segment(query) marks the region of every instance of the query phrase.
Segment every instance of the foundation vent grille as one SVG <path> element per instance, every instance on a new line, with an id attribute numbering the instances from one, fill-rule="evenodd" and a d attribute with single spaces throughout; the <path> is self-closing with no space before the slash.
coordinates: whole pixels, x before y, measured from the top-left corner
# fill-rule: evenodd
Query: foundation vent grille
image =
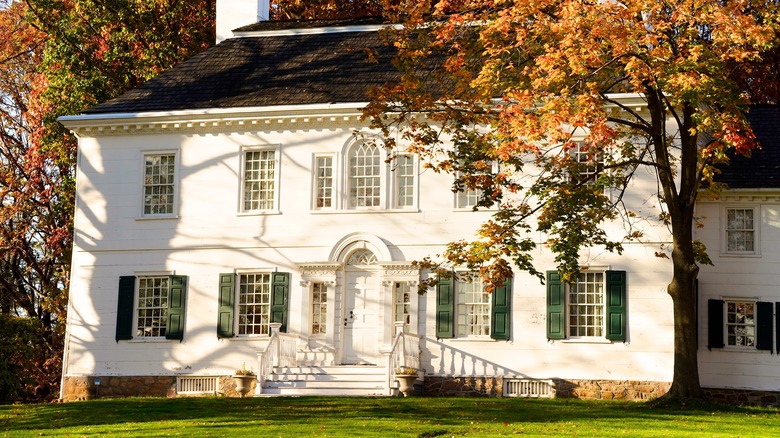
<path id="1" fill-rule="evenodd" d="M 184 395 L 216 395 L 218 392 L 218 378 L 215 376 L 177 376 L 177 394 Z"/>
<path id="2" fill-rule="evenodd" d="M 530 379 L 506 379 L 504 382 L 503 397 L 542 398 L 555 398 L 555 385 L 552 380 Z"/>

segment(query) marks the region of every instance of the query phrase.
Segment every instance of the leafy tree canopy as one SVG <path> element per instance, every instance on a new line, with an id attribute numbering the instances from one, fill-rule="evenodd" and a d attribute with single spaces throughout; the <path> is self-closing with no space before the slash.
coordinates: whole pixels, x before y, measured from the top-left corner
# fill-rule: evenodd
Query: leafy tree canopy
<path id="1" fill-rule="evenodd" d="M 694 285 L 699 263 L 708 261 L 703 245 L 693 240 L 694 206 L 701 189 L 712 188 L 718 165 L 727 164 L 729 153 L 749 154 L 756 142 L 744 115 L 750 98 L 728 72 L 760 63 L 777 41 L 778 3 L 772 0 L 705 1 L 697 0 L 652 1 L 648 0 L 598 1 L 568 0 L 445 0 L 407 5 L 403 10 L 406 28 L 394 31 L 392 38 L 400 53 L 396 63 L 405 75 L 402 82 L 378 91 L 367 113 L 386 134 L 398 129 L 410 149 L 420 154 L 434 170 L 456 174 L 455 190 L 480 189 L 480 206 L 498 208 L 473 241 L 452 242 L 443 257 L 447 263 L 479 268 L 483 277 L 497 285 L 512 272 L 512 265 L 541 276 L 532 261 L 536 233 L 542 231 L 565 279 L 578 272 L 581 249 L 595 246 L 620 253 L 623 242 L 642 238 L 641 232 L 631 226 L 635 213 L 624 208 L 622 195 L 606 196 L 604 188 L 628 189 L 638 169 L 650 169 L 658 179 L 652 193 L 663 207 L 660 217 L 673 234 L 670 255 L 674 271 L 668 290 L 674 304 L 675 328 L 675 374 L 670 396 L 703 397 L 698 383 Z M 624 236 L 608 236 L 603 223 L 620 219 L 629 225 Z"/>

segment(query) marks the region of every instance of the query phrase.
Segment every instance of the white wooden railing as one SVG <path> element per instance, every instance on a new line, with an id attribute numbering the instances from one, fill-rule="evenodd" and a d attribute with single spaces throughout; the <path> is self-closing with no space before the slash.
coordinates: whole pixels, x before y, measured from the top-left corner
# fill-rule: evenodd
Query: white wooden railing
<path id="1" fill-rule="evenodd" d="M 281 323 L 271 323 L 269 329 L 271 333 L 268 343 L 263 350 L 258 352 L 258 370 L 255 395 L 262 394 L 262 386 L 274 367 L 293 367 L 298 365 L 297 360 L 297 349 L 299 338 L 298 336 L 280 332 Z"/>
<path id="2" fill-rule="evenodd" d="M 421 336 L 414 334 L 403 332 L 403 323 L 396 323 L 396 333 L 388 359 L 387 376 L 387 387 L 388 395 L 392 395 L 397 370 L 402 367 L 413 368 L 418 371 L 421 369 L 420 354 L 420 344 Z"/>

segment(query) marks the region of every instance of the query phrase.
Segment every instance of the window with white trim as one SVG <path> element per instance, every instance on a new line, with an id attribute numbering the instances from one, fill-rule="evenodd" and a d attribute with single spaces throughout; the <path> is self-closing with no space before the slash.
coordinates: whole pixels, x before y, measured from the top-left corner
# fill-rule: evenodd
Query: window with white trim
<path id="1" fill-rule="evenodd" d="M 237 309 L 238 321 L 237 325 L 238 329 L 237 335 L 241 336 L 256 335 L 267 335 L 269 332 L 269 326 L 271 314 L 271 273 L 247 273 L 249 274 L 238 274 L 238 300 Z"/>
<path id="2" fill-rule="evenodd" d="M 464 209 L 473 210 L 478 204 L 484 193 L 481 188 L 469 188 L 464 185 L 461 190 L 455 191 L 455 199 L 454 201 L 456 209 Z M 490 169 L 485 169 L 485 172 L 479 175 L 487 175 L 489 172 L 495 174 L 499 173 L 499 166 L 498 162 L 492 162 L 488 165 L 490 166 L 484 165 Z M 457 177 L 461 177 L 460 172 Z"/>
<path id="3" fill-rule="evenodd" d="M 187 276 L 161 274 L 126 275 L 119 278 L 116 336 L 116 341 L 137 339 L 150 340 L 182 340 L 184 335 L 187 281 Z"/>
<path id="4" fill-rule="evenodd" d="M 143 201 L 143 216 L 171 216 L 175 214 L 176 200 L 177 193 L 176 186 L 176 153 L 149 153 L 144 155 Z"/>
<path id="5" fill-rule="evenodd" d="M 487 293 L 481 279 L 477 273 L 460 273 L 457 278 L 456 285 L 455 303 L 456 309 L 456 324 L 455 328 L 457 337 L 490 337 L 491 294 Z"/>
<path id="6" fill-rule="evenodd" d="M 589 186 L 595 185 L 599 174 L 604 171 L 604 159 L 601 152 L 592 147 L 587 145 L 583 142 L 576 142 L 575 148 L 571 150 L 570 154 L 575 164 L 577 172 L 576 175 L 570 175 L 572 182 L 578 183 L 582 183 Z"/>
<path id="7" fill-rule="evenodd" d="M 327 286 L 321 282 L 312 283 L 311 316 L 311 335 L 322 335 L 326 334 L 326 329 L 327 323 L 326 319 L 327 315 Z"/>
<path id="8" fill-rule="evenodd" d="M 756 347 L 755 301 L 726 301 L 725 305 L 726 317 L 726 345 L 740 347 Z"/>
<path id="9" fill-rule="evenodd" d="M 411 288 L 408 282 L 396 282 L 394 289 L 394 323 L 403 322 L 403 330 L 406 334 L 411 331 L 411 315 L 412 293 Z"/>
<path id="10" fill-rule="evenodd" d="M 140 338 L 158 338 L 165 337 L 167 325 L 167 321 L 169 280 L 169 276 L 155 276 L 151 277 L 138 277 L 138 291 L 136 307 L 136 332 L 135 337 Z"/>
<path id="11" fill-rule="evenodd" d="M 410 155 L 399 155 L 394 158 L 393 164 L 393 171 L 395 191 L 395 203 L 394 207 L 400 209 L 407 208 L 411 208 L 415 206 L 415 198 L 416 176 L 414 156 Z"/>
<path id="12" fill-rule="evenodd" d="M 381 207 L 382 195 L 382 172 L 383 162 L 380 149 L 374 142 L 366 141 L 360 141 L 351 146 L 348 153 L 348 165 L 347 196 L 349 209 L 368 209 Z"/>
<path id="13" fill-rule="evenodd" d="M 563 277 L 558 271 L 548 271 L 546 276 L 547 298 L 547 337 L 552 340 L 577 339 L 591 340 L 601 338 L 611 341 L 627 341 L 627 276 L 625 271 L 613 270 L 596 270 L 591 268 L 581 272 L 570 282 L 563 281 Z"/>
<path id="14" fill-rule="evenodd" d="M 605 311 L 604 288 L 604 272 L 580 272 L 577 277 L 576 281 L 567 285 L 568 291 L 568 297 L 569 337 L 603 337 L 605 323 L 604 318 Z"/>
<path id="15" fill-rule="evenodd" d="M 479 189 L 465 189 L 464 191 L 460 191 L 456 193 L 456 203 L 455 207 L 459 209 L 471 209 L 475 207 L 478 203 L 479 199 L 482 195 L 482 191 Z"/>
<path id="16" fill-rule="evenodd" d="M 248 148 L 242 151 L 242 198 L 241 211 L 246 212 L 256 212 L 274 210 L 278 207 L 276 206 L 278 178 L 277 172 L 278 164 L 277 151 L 273 149 L 262 149 Z"/>
<path id="17" fill-rule="evenodd" d="M 756 207 L 725 207 L 725 252 L 735 254 L 755 254 L 757 251 L 757 243 L 756 239 L 757 231 L 755 218 L 756 214 Z"/>
<path id="18" fill-rule="evenodd" d="M 314 160 L 314 209 L 331 209 L 335 207 L 334 202 L 335 189 L 334 184 L 334 160 L 333 156 L 315 156 Z"/>

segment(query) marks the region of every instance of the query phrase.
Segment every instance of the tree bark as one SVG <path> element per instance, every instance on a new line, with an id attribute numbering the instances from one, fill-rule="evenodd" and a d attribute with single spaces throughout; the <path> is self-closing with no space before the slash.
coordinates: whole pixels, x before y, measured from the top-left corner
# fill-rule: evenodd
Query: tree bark
<path id="1" fill-rule="evenodd" d="M 672 385 L 665 397 L 669 398 L 683 398 L 704 399 L 705 395 L 700 385 L 698 366 L 698 351 L 697 302 L 695 283 L 699 269 L 693 258 L 692 237 L 691 226 L 685 227 L 683 222 L 676 227 L 673 224 L 673 248 L 672 252 L 673 270 L 673 278 L 666 290 L 672 298 L 674 321 L 674 360 Z"/>
<path id="2" fill-rule="evenodd" d="M 698 366 L 698 351 L 697 302 L 695 283 L 699 269 L 696 263 L 693 242 L 693 232 L 695 205 L 699 187 L 697 171 L 698 151 L 697 136 L 691 133 L 695 124 L 693 119 L 694 107 L 686 104 L 676 114 L 680 133 L 679 186 L 672 171 L 672 160 L 665 127 L 667 112 L 675 110 L 665 107 L 663 94 L 653 86 L 648 86 L 646 94 L 651 115 L 651 137 L 656 154 L 658 176 L 671 223 L 673 244 L 672 249 L 673 277 L 666 289 L 673 301 L 674 331 L 674 360 L 672 385 L 665 398 L 705 399 L 705 395 L 700 385 Z"/>

